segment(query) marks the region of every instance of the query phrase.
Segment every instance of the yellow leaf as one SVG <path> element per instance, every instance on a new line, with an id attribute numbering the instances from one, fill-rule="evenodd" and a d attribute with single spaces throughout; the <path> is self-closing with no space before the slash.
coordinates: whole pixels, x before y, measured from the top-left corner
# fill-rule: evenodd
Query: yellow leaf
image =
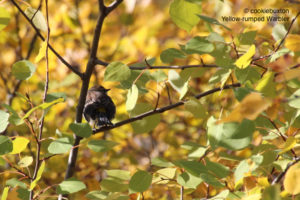
<path id="1" fill-rule="evenodd" d="M 293 195 L 296 195 L 300 193 L 300 163 L 297 163 L 289 168 L 285 176 L 284 183 L 284 187 L 287 192 Z"/>
<path id="2" fill-rule="evenodd" d="M 260 177 L 257 179 L 258 185 L 265 187 L 271 186 L 270 185 L 268 181 L 268 178 L 266 177 Z"/>
<path id="3" fill-rule="evenodd" d="M 252 120 L 256 119 L 259 114 L 265 110 L 270 106 L 272 102 L 268 99 L 264 98 L 258 93 L 251 93 L 245 97 L 237 107 L 233 110 L 229 116 L 225 118 L 218 122 L 234 122 L 232 121 L 240 122 L 244 120 L 242 119 L 247 119 Z"/>
<path id="4" fill-rule="evenodd" d="M 276 76 L 275 81 L 277 82 L 281 82 L 290 80 L 295 78 L 300 77 L 300 68 L 295 68 L 297 69 L 292 69 L 279 74 L 280 75 Z"/>
<path id="5" fill-rule="evenodd" d="M 285 143 L 284 147 L 280 153 L 279 151 L 279 155 L 289 151 L 290 150 L 297 144 L 297 139 L 294 137 L 288 137 L 288 138 Z"/>
<path id="6" fill-rule="evenodd" d="M 300 51 L 300 35 L 293 34 L 289 34 L 291 35 L 288 35 L 285 41 L 285 46 L 292 51 L 296 52 L 299 51 Z"/>
<path id="7" fill-rule="evenodd" d="M 255 53 L 255 45 L 251 45 L 251 46 L 247 52 L 239 58 L 236 60 L 235 64 L 238 68 L 243 69 L 248 67 L 251 62 L 251 59 L 252 57 Z"/>
<path id="8" fill-rule="evenodd" d="M 25 147 L 26 149 L 28 142 L 29 144 L 29 140 L 27 138 L 21 137 L 16 137 L 15 140 L 12 141 L 13 145 L 13 151 L 9 153 L 12 154 L 16 154 L 20 153 L 25 150 Z"/>
<path id="9" fill-rule="evenodd" d="M 38 172 L 37 173 L 36 179 L 32 182 L 31 182 L 30 186 L 30 190 L 33 190 L 37 184 L 37 183 L 41 178 L 43 172 L 45 168 L 45 162 L 44 160 L 39 168 Z"/>
<path id="10" fill-rule="evenodd" d="M 6 200 L 8 195 L 9 187 L 8 186 L 4 188 L 3 191 L 2 195 L 1 200 Z"/>
<path id="11" fill-rule="evenodd" d="M 39 52 L 35 59 L 35 63 L 38 63 L 41 59 L 45 57 L 46 51 L 47 43 L 45 40 L 44 43 L 43 41 L 39 50 Z"/>
<path id="12" fill-rule="evenodd" d="M 275 86 L 274 79 L 274 73 L 272 72 L 267 72 L 261 80 L 260 80 L 255 89 L 260 92 L 264 94 L 264 96 L 268 97 L 272 97 L 276 96 Z"/>

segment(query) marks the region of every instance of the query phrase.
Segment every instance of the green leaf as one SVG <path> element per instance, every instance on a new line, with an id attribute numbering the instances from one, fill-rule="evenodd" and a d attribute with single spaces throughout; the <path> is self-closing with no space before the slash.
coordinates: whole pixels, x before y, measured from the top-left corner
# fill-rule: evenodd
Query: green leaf
<path id="1" fill-rule="evenodd" d="M 189 173 L 185 172 L 181 173 L 183 174 L 178 175 L 177 179 L 177 183 L 186 188 L 191 188 L 196 189 L 199 184 L 203 182 L 204 181 L 200 178 Z"/>
<path id="2" fill-rule="evenodd" d="M 89 141 L 88 145 L 88 149 L 89 148 L 94 151 L 97 152 L 106 152 L 110 150 L 119 143 L 113 142 L 115 141 L 101 140 L 91 140 L 93 141 Z"/>
<path id="3" fill-rule="evenodd" d="M 50 107 L 51 107 L 51 106 L 64 101 L 64 99 L 63 98 L 59 98 L 51 102 L 47 102 L 37 106 L 31 109 L 26 113 L 22 119 L 23 120 L 29 117 L 34 111 L 38 109 L 42 109 L 44 110 Z"/>
<path id="4" fill-rule="evenodd" d="M 9 187 L 5 187 L 3 190 L 1 198 L 1 200 L 6 200 L 8 195 Z"/>
<path id="5" fill-rule="evenodd" d="M 10 106 L 6 104 L 2 104 L 2 106 L 6 108 L 11 114 L 9 117 L 9 123 L 16 125 L 18 125 L 16 126 L 23 124 L 21 123 L 25 123 L 24 122 L 19 116 L 17 112 Z M 5 120 L 3 119 L 0 119 L 0 126 L 1 128 L 1 123 L 5 122 Z M 0 118 L 1 118 L 1 114 L 0 114 Z M 1 111 L 0 111 L 0 113 L 3 112 Z M 0 131 L 1 133 L 1 129 Z"/>
<path id="6" fill-rule="evenodd" d="M 10 15 L 8 11 L 3 7 L 0 7 L 0 31 L 6 27 L 9 23 L 10 19 Z"/>
<path id="7" fill-rule="evenodd" d="M 88 123 L 71 123 L 69 126 L 70 129 L 78 136 L 87 138 L 88 137 L 91 135 L 92 135 L 92 130 Z"/>
<path id="8" fill-rule="evenodd" d="M 12 141 L 13 145 L 13 149 L 11 153 L 10 151 L 10 154 L 18 154 L 25 150 L 29 142 L 29 140 L 27 138 L 23 137 L 17 137 Z"/>
<path id="9" fill-rule="evenodd" d="M 177 49 L 173 48 L 170 48 L 165 50 L 161 53 L 160 58 L 163 61 L 161 62 L 167 63 L 171 63 L 173 62 L 175 58 L 186 58 L 185 54 L 181 51 Z"/>
<path id="10" fill-rule="evenodd" d="M 247 31 L 249 32 L 242 33 L 237 36 L 237 45 L 250 45 L 254 43 L 255 37 L 257 32 L 255 31 Z"/>
<path id="11" fill-rule="evenodd" d="M 231 29 L 226 26 L 222 24 L 217 20 L 214 18 L 213 18 L 206 16 L 202 15 L 198 15 L 199 19 L 200 18 L 208 23 L 218 25 L 223 27 L 230 31 Z"/>
<path id="12" fill-rule="evenodd" d="M 280 192 L 280 186 L 278 185 L 273 185 L 271 186 L 270 186 L 264 189 L 266 190 L 263 191 L 262 198 L 264 200 L 281 200 L 280 194 L 281 190 Z"/>
<path id="13" fill-rule="evenodd" d="M 23 168 L 26 167 L 30 166 L 32 164 L 33 160 L 34 159 L 30 156 L 26 156 L 22 158 L 18 163 L 19 167 Z"/>
<path id="14" fill-rule="evenodd" d="M 65 101 L 67 97 L 66 93 L 62 92 L 59 92 L 55 93 L 48 93 L 46 97 L 46 102 L 51 102 L 58 99 L 63 98 L 64 100 Z"/>
<path id="15" fill-rule="evenodd" d="M 223 200 L 227 199 L 227 198 L 230 193 L 230 191 L 228 190 L 224 190 L 218 194 L 217 195 L 213 197 L 208 199 L 209 200 Z"/>
<path id="16" fill-rule="evenodd" d="M 75 178 L 70 178 L 66 180 L 65 180 L 61 183 L 58 185 L 57 189 L 57 193 L 60 194 L 69 194 L 77 192 L 81 190 L 86 189 L 86 185 L 82 182 L 78 180 Z"/>
<path id="17" fill-rule="evenodd" d="M 175 90 L 180 93 L 180 99 L 182 99 L 184 97 L 188 90 L 188 86 L 189 80 L 185 80 L 182 78 L 180 76 L 175 70 L 169 70 L 168 77 L 168 81 Z"/>
<path id="18" fill-rule="evenodd" d="M 214 162 L 212 162 L 207 159 L 205 159 L 206 161 L 206 168 L 214 175 L 219 178 L 224 178 L 229 175 L 230 171 L 229 168 L 221 164 Z"/>
<path id="19" fill-rule="evenodd" d="M 200 177 L 198 176 L 203 173 L 207 173 L 208 172 L 207 169 L 202 163 L 194 161 L 178 160 L 179 161 L 175 161 L 174 164 L 179 167 L 183 168 L 188 172 L 195 176 L 196 176 Z"/>
<path id="20" fill-rule="evenodd" d="M 25 189 L 27 188 L 27 185 L 23 182 L 22 182 L 15 178 L 13 178 L 6 181 L 6 183 L 7 186 L 10 186 L 14 188 L 14 187 L 18 187 L 18 186 Z"/>
<path id="21" fill-rule="evenodd" d="M 215 187 L 224 187 L 225 185 L 219 181 L 213 176 L 212 175 L 203 173 L 203 174 L 200 175 L 200 178 L 205 182 L 210 185 L 214 186 Z"/>
<path id="22" fill-rule="evenodd" d="M 235 71 L 236 78 L 237 78 L 239 82 L 244 83 L 248 81 L 252 82 L 250 83 L 255 83 L 259 80 L 261 79 L 261 75 L 260 74 L 256 69 L 251 67 L 247 67 L 246 69 L 242 69 L 236 68 Z"/>
<path id="23" fill-rule="evenodd" d="M 255 129 L 254 122 L 245 119 L 240 123 L 235 122 L 225 123 L 216 123 L 216 120 L 212 117 L 208 120 L 207 124 L 208 128 L 208 137 L 210 144 L 213 148 L 219 147 L 219 146 L 232 150 L 237 150 L 242 149 L 246 147 L 251 143 L 254 130 Z"/>
<path id="24" fill-rule="evenodd" d="M 196 118 L 205 118 L 206 116 L 206 111 L 204 107 L 199 101 L 198 99 L 194 98 L 190 98 L 184 105 L 185 109 L 192 113 Z"/>
<path id="25" fill-rule="evenodd" d="M 288 105 L 294 108 L 300 109 L 300 89 L 296 90 L 288 99 Z"/>
<path id="26" fill-rule="evenodd" d="M 106 68 L 104 76 L 104 81 L 124 81 L 128 79 L 130 77 L 131 73 L 131 72 L 128 66 L 120 62 L 111 62 Z"/>
<path id="27" fill-rule="evenodd" d="M 195 15 L 201 13 L 201 6 L 196 4 L 194 4 L 184 0 L 175 0 L 171 3 L 169 12 L 172 20 L 178 27 L 187 31 L 190 32 L 192 29 L 199 21 L 200 19 Z"/>
<path id="28" fill-rule="evenodd" d="M 209 80 L 209 83 L 213 84 L 217 83 L 221 83 L 221 87 L 223 87 L 227 80 L 229 78 L 232 71 L 231 69 L 221 69 L 217 71 L 216 72 Z"/>
<path id="29" fill-rule="evenodd" d="M 30 195 L 30 191 L 24 188 L 19 188 L 17 189 L 18 197 L 22 200 L 28 200 Z"/>
<path id="30" fill-rule="evenodd" d="M 3 112 L 5 111 L 0 110 L 0 133 L 4 131 L 4 129 L 5 131 L 9 123 L 9 113 Z"/>
<path id="31" fill-rule="evenodd" d="M 275 61 L 282 56 L 283 56 L 291 52 L 290 50 L 286 48 L 281 48 L 283 49 L 279 49 L 278 51 L 271 55 L 271 56 L 267 61 L 267 63 L 271 63 Z"/>
<path id="32" fill-rule="evenodd" d="M 105 191 L 112 192 L 124 192 L 128 190 L 128 184 L 126 184 L 119 181 L 121 180 L 119 180 L 108 178 L 104 179 L 103 179 L 100 184 L 102 189 Z"/>
<path id="33" fill-rule="evenodd" d="M 38 11 L 35 9 L 31 7 L 27 7 L 27 10 L 26 8 L 25 13 L 29 19 L 31 19 L 34 25 L 39 29 L 43 31 L 47 31 L 47 24 L 45 19 L 42 13 L 43 12 Z M 32 18 L 33 17 L 35 18 Z"/>
<path id="34" fill-rule="evenodd" d="M 247 174 L 250 170 L 250 167 L 247 162 L 247 160 L 242 160 L 244 161 L 241 161 L 235 170 L 234 175 L 235 179 L 235 183 L 239 182 L 245 175 L 246 172 Z"/>
<path id="35" fill-rule="evenodd" d="M 204 73 L 206 70 L 205 68 L 197 67 L 193 68 L 189 68 L 185 69 L 180 72 L 180 77 L 184 80 L 188 80 L 189 78 L 193 78 L 202 77 Z"/>
<path id="36" fill-rule="evenodd" d="M 170 162 L 168 161 L 163 158 L 159 157 L 155 157 L 157 158 L 152 158 L 151 161 L 151 165 L 157 166 L 160 167 L 170 167 L 175 166 Z"/>
<path id="37" fill-rule="evenodd" d="M 38 170 L 36 178 L 32 181 L 30 185 L 30 189 L 31 191 L 36 187 L 37 183 L 41 178 L 43 171 L 44 173 L 45 165 L 45 161 L 43 161 L 40 166 Z"/>
<path id="38" fill-rule="evenodd" d="M 208 149 L 203 147 L 199 147 L 193 150 L 188 154 L 188 158 L 199 158 L 203 156 L 207 150 Z"/>
<path id="39" fill-rule="evenodd" d="M 136 134 L 148 132 L 154 129 L 159 123 L 161 118 L 159 114 L 155 114 L 144 118 L 140 120 L 136 121 L 132 123 L 131 124 L 134 130 L 135 135 Z M 153 110 L 152 106 L 148 104 L 142 103 L 138 104 L 137 104 L 134 109 L 130 112 L 130 117 L 134 117 L 146 112 Z"/>
<path id="40" fill-rule="evenodd" d="M 133 84 L 131 88 L 130 89 L 127 94 L 126 105 L 126 109 L 127 111 L 131 111 L 135 106 L 137 102 L 138 98 L 138 89 L 136 85 L 137 84 Z"/>
<path id="41" fill-rule="evenodd" d="M 50 143 L 48 147 L 48 152 L 52 154 L 62 154 L 68 152 L 72 147 L 73 146 L 70 140 L 70 138 L 66 137 L 62 137 L 64 138 L 60 138 Z"/>
<path id="42" fill-rule="evenodd" d="M 86 195 L 86 199 L 87 198 L 91 200 L 106 200 L 108 196 L 109 193 L 105 191 L 97 190 L 95 190 L 90 192 Z"/>
<path id="43" fill-rule="evenodd" d="M 205 54 L 213 52 L 214 48 L 214 45 L 209 41 L 208 41 L 206 37 L 201 37 L 197 36 L 188 41 L 188 42 L 185 47 L 186 53 L 191 54 Z"/>
<path id="44" fill-rule="evenodd" d="M 279 40 L 283 39 L 287 32 L 287 31 L 284 26 L 284 25 L 279 23 L 275 25 L 272 30 L 272 35 L 275 40 L 275 41 L 279 41 Z"/>
<path id="45" fill-rule="evenodd" d="M 239 88 L 234 88 L 234 94 L 236 99 L 240 102 L 242 101 L 244 97 L 245 97 L 252 92 L 249 88 L 241 87 Z"/>
<path id="46" fill-rule="evenodd" d="M 274 72 L 270 72 L 272 71 L 269 72 L 268 71 L 258 83 L 255 89 L 260 92 L 266 97 L 275 97 L 276 95 L 276 85 L 274 81 L 274 76 L 275 76 Z"/>
<path id="47" fill-rule="evenodd" d="M 137 171 L 132 177 L 129 183 L 129 189 L 130 193 L 144 192 L 145 191 L 150 187 L 152 180 L 152 175 L 149 173 L 145 171 L 139 170 L 141 171 Z"/>
<path id="48" fill-rule="evenodd" d="M 176 174 L 176 168 L 163 168 L 158 170 L 154 173 L 152 183 L 161 184 L 165 184 L 169 183 L 172 178 L 173 180 Z"/>
<path id="49" fill-rule="evenodd" d="M 159 70 L 156 71 L 151 74 L 151 75 L 154 79 L 155 80 L 158 82 L 162 82 L 162 81 L 166 80 L 167 76 L 164 72 L 164 71 L 159 69 Z"/>
<path id="50" fill-rule="evenodd" d="M 113 170 L 105 170 L 106 174 L 107 172 L 108 177 L 109 177 L 113 178 L 117 180 L 118 179 L 125 181 L 130 179 L 131 178 L 130 173 L 131 172 L 124 170 L 120 170 L 117 169 Z"/>
<path id="51" fill-rule="evenodd" d="M 12 142 L 9 138 L 9 137 L 1 135 L 0 136 L 0 155 L 8 154 L 9 153 L 13 150 L 13 146 Z"/>
<path id="52" fill-rule="evenodd" d="M 22 60 L 13 64 L 12 69 L 12 74 L 17 78 L 15 79 L 22 80 L 26 80 L 28 79 L 33 75 L 36 70 L 36 68 L 34 64 L 27 60 Z"/>

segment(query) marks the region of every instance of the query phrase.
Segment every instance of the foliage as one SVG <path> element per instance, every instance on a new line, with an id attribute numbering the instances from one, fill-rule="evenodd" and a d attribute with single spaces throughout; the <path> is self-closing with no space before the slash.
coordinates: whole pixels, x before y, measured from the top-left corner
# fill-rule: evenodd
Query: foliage
<path id="1" fill-rule="evenodd" d="M 0 3 L 0 44 L 1 50 L 0 73 L 0 171 L 2 183 L 0 187 L 1 200 L 18 199 L 47 199 L 51 197 L 62 199 L 62 195 L 72 199 L 108 200 L 159 199 L 225 199 L 229 200 L 242 199 L 287 200 L 300 198 L 300 155 L 299 141 L 300 115 L 300 47 L 300 18 L 299 5 L 292 1 L 259 2 L 255 6 L 245 1 L 212 1 L 202 0 L 124 1 L 120 0 L 64 1 L 33 0 L 27 1 L 6 0 Z M 93 128 L 81 117 L 88 87 L 99 84 L 112 89 L 109 93 L 116 105 L 117 111 L 113 126 Z M 288 12 L 276 14 L 251 12 L 270 7 L 274 10 L 284 7 Z M 248 19 L 243 21 L 229 20 L 237 17 Z M 251 22 L 253 18 L 265 20 Z"/>

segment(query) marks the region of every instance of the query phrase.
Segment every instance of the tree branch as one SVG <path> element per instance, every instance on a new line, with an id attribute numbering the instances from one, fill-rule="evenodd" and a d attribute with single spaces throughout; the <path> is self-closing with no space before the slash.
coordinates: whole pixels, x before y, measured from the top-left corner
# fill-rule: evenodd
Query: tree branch
<path id="1" fill-rule="evenodd" d="M 153 69 L 179 69 L 194 68 L 199 67 L 208 68 L 212 68 L 219 67 L 216 65 L 205 64 L 202 64 L 198 65 L 185 65 L 179 66 L 175 65 L 171 66 L 150 66 L 150 65 L 139 67 L 134 66 L 130 66 L 128 67 L 132 70 L 136 70 Z M 95 64 L 101 65 L 107 67 L 110 63 L 97 59 L 95 60 Z"/>
<path id="2" fill-rule="evenodd" d="M 112 7 L 106 7 L 103 2 L 103 0 L 99 0 L 99 9 L 100 14 L 97 20 L 96 26 L 95 28 L 93 40 L 91 48 L 90 56 L 86 67 L 85 73 L 83 74 L 82 81 L 82 85 L 79 99 L 76 112 L 76 122 L 79 123 L 82 121 L 82 115 L 88 89 L 91 76 L 93 71 L 96 64 L 95 59 L 96 61 L 96 56 L 98 48 L 98 45 L 101 34 L 103 23 L 107 15 L 123 1 L 121 0 L 116 0 L 113 4 L 112 2 Z M 79 148 L 72 148 L 70 152 L 68 161 L 68 165 L 65 176 L 65 179 L 72 177 L 73 176 L 75 167 L 78 151 Z M 73 147 L 74 147 L 78 146 L 82 138 L 78 136 L 75 135 L 75 141 L 73 145 Z M 62 199 L 62 196 L 60 195 L 59 199 Z"/>
<path id="3" fill-rule="evenodd" d="M 184 100 L 183 100 L 176 103 L 163 107 L 150 111 L 144 113 L 136 116 L 117 123 L 112 126 L 108 127 L 102 127 L 98 129 L 93 130 L 94 135 L 95 134 L 99 132 L 110 130 L 123 125 L 136 121 L 155 114 L 162 113 L 166 111 L 170 110 L 179 106 L 183 105 L 188 101 Z M 215 88 L 199 94 L 194 96 L 195 98 L 199 99 L 205 96 L 207 96 L 221 90 L 229 89 L 239 87 L 242 85 L 239 83 L 234 83 L 236 84 L 226 85 L 222 88 Z"/>
<path id="4" fill-rule="evenodd" d="M 72 71 L 80 77 L 82 78 L 83 76 L 84 75 L 73 66 L 66 61 L 49 43 L 49 49 L 57 56 L 60 61 Z M 39 37 L 40 37 L 42 41 L 45 41 L 45 39 L 38 29 L 33 23 L 31 19 L 28 18 L 28 17 L 20 7 L 14 0 L 11 0 L 11 1 L 14 5 L 25 18 L 31 25 L 34 29 Z"/>

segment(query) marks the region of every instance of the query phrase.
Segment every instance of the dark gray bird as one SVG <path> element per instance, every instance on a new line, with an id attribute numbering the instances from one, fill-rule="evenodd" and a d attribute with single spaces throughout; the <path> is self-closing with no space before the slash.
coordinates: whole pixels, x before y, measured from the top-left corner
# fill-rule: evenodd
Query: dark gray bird
<path id="1" fill-rule="evenodd" d="M 85 119 L 94 127 L 92 128 L 107 126 L 111 126 L 113 125 L 111 121 L 114 117 L 115 116 L 116 108 L 112 100 L 107 94 L 107 92 L 111 89 L 106 89 L 102 86 L 94 86 L 88 90 L 86 101 L 83 112 Z"/>

